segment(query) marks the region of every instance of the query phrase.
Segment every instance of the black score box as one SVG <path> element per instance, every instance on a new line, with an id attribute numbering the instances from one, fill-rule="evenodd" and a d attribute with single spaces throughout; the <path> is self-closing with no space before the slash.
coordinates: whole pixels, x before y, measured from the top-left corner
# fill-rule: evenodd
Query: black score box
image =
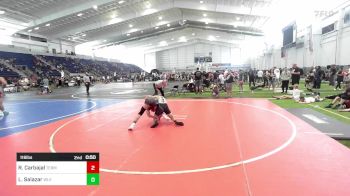
<path id="1" fill-rule="evenodd" d="M 16 172 L 16 184 L 19 185 L 99 185 L 100 181 L 99 172 L 99 153 L 17 153 Z"/>

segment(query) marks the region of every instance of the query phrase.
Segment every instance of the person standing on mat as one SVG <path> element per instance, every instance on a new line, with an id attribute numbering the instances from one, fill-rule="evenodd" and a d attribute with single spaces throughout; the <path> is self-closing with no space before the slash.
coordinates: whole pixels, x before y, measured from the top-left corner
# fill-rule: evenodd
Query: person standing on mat
<path id="1" fill-rule="evenodd" d="M 88 73 L 86 73 L 86 74 L 83 78 L 84 84 L 85 82 L 86 92 L 88 96 L 90 95 L 89 91 L 91 83 L 91 80 Z"/>
<path id="2" fill-rule="evenodd" d="M 139 112 L 137 116 L 127 130 L 132 131 L 136 126 L 136 124 L 145 111 L 147 112 L 148 117 L 153 118 L 153 123 L 151 127 L 152 128 L 156 128 L 159 124 L 160 119 L 164 113 L 167 117 L 168 117 L 178 126 L 184 126 L 184 123 L 179 121 L 175 120 L 167 104 L 167 102 L 165 98 L 161 96 L 146 96 L 145 101 Z M 152 115 L 150 111 L 154 111 L 154 115 Z"/>
<path id="3" fill-rule="evenodd" d="M 9 114 L 9 112 L 5 111 L 4 105 L 3 103 L 5 94 L 4 91 L 5 86 L 6 88 L 7 83 L 5 79 L 6 78 L 0 77 L 0 118 L 1 118 Z"/>
<path id="4" fill-rule="evenodd" d="M 201 95 L 201 91 L 202 79 L 203 75 L 201 71 L 200 72 L 198 67 L 195 73 L 194 72 L 195 87 L 195 92 L 196 94 L 200 93 Z"/>
<path id="5" fill-rule="evenodd" d="M 158 95 L 158 90 L 164 98 L 165 95 L 164 94 L 164 89 L 167 85 L 167 80 L 165 79 L 163 80 L 159 80 L 154 83 L 153 82 L 154 91 L 155 91 L 154 95 Z"/>

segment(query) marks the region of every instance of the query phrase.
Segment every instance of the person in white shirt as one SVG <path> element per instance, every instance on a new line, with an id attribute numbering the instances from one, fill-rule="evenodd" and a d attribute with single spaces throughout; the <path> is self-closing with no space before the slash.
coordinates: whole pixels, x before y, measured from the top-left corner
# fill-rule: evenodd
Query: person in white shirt
<path id="1" fill-rule="evenodd" d="M 5 116 L 9 114 L 9 112 L 5 111 L 4 104 L 3 105 L 5 95 L 4 90 L 5 86 L 6 88 L 7 82 L 5 79 L 6 78 L 0 77 L 0 119 L 1 119 Z"/>
<path id="2" fill-rule="evenodd" d="M 262 82 L 263 80 L 263 71 L 261 70 L 259 70 L 257 74 L 258 78 L 258 82 Z"/>
<path id="3" fill-rule="evenodd" d="M 85 82 L 86 90 L 87 95 L 90 95 L 89 91 L 91 83 L 91 81 L 88 73 L 86 73 L 86 74 L 83 78 L 84 84 Z"/>
<path id="4" fill-rule="evenodd" d="M 280 69 L 275 67 L 274 71 L 275 79 L 276 80 L 275 83 L 276 86 L 280 86 L 280 76 L 281 74 Z"/>
<path id="5" fill-rule="evenodd" d="M 224 86 L 225 82 L 225 78 L 223 73 L 219 73 L 221 74 L 218 76 L 220 84 L 220 88 L 222 88 Z"/>
<path id="6" fill-rule="evenodd" d="M 159 80 L 157 81 L 153 84 L 153 86 L 155 91 L 154 95 L 158 95 L 158 91 L 160 92 L 163 97 L 164 97 L 164 89 L 167 85 L 167 80 Z"/>
<path id="7" fill-rule="evenodd" d="M 292 95 L 287 95 L 277 96 L 273 96 L 274 98 L 279 99 L 292 99 L 298 102 L 300 101 L 300 99 L 302 91 L 300 90 L 299 89 L 298 85 L 294 85 L 294 88 L 292 92 Z"/>
<path id="8" fill-rule="evenodd" d="M 298 87 L 298 85 L 295 85 L 293 90 L 292 93 L 292 98 L 296 101 L 300 101 L 301 92 Z"/>

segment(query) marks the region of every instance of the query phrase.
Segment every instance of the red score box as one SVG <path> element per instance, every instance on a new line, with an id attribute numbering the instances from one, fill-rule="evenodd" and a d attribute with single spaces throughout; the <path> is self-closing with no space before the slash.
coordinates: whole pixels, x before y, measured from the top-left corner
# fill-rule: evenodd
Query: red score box
<path id="1" fill-rule="evenodd" d="M 99 162 L 97 161 L 88 161 L 87 164 L 87 173 L 99 173 Z"/>

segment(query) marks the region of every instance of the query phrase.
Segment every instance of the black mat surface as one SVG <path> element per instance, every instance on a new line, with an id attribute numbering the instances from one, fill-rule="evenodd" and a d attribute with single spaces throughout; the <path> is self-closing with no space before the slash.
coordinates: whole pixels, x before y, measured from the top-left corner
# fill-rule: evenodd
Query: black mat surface
<path id="1" fill-rule="evenodd" d="M 338 139 L 350 139 L 350 125 L 339 121 L 323 114 L 319 112 L 309 108 L 290 108 L 292 109 L 287 109 L 289 112 L 297 116 L 305 121 L 322 132 L 333 138 Z"/>

